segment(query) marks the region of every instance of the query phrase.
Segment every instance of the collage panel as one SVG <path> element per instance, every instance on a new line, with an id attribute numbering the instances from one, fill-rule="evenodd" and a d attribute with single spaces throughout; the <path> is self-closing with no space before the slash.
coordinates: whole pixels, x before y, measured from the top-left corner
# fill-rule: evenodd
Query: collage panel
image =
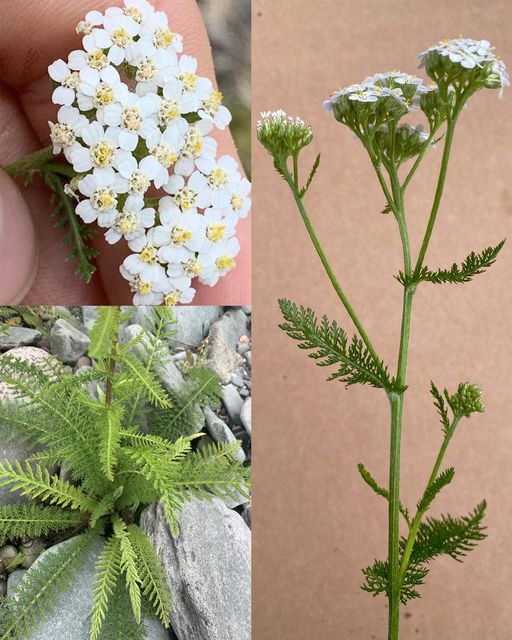
<path id="1" fill-rule="evenodd" d="M 126 0 L 99 0 L 92 6 L 84 0 L 73 0 L 63 12 L 51 3 L 32 0 L 19 5 L 1 4 L 1 50 L 3 91 L 2 124 L 2 185 L 5 237 L 0 268 L 8 273 L 0 299 L 3 304 L 162 304 L 233 305 L 250 304 L 250 145 L 250 0 L 212 2 L 191 0 Z M 39 27 L 26 39 L 25 27 L 36 21 Z"/>
<path id="2" fill-rule="evenodd" d="M 142 307 L 40 307 L 2 307 L 0 317 L 0 637 L 63 640 L 127 638 L 151 640 L 225 638 L 250 640 L 251 499 L 251 307 Z"/>
<path id="3" fill-rule="evenodd" d="M 411 1 L 322 2 L 254 0 L 253 9 L 252 106 L 257 126 L 253 132 L 254 258 L 255 417 L 256 421 L 253 577 L 253 634 L 256 640 L 321 638 L 325 640 L 509 639 L 511 565 L 506 547 L 512 514 L 508 497 L 512 440 L 509 424 L 512 302 L 509 281 L 512 272 L 510 198 L 512 118 L 508 69 L 512 61 L 510 3 Z"/>

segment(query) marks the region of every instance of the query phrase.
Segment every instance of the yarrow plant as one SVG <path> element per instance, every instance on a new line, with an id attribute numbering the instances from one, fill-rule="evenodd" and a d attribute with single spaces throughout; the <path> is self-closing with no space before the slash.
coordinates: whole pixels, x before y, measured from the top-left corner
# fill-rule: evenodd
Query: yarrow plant
<path id="1" fill-rule="evenodd" d="M 87 244 L 95 231 L 88 225 L 95 223 L 103 230 L 107 243 L 126 242 L 131 252 L 119 268 L 134 294 L 134 304 L 174 304 L 191 302 L 195 294 L 194 281 L 211 286 L 235 267 L 240 246 L 236 236 L 236 223 L 248 215 L 250 204 L 250 183 L 242 174 L 236 160 L 229 155 L 217 157 L 217 144 L 211 134 L 214 129 L 224 130 L 231 121 L 231 113 L 222 103 L 222 96 L 209 79 L 197 74 L 198 60 L 183 53 L 183 38 L 169 28 L 167 14 L 156 10 L 147 0 L 124 0 L 124 6 L 89 12 L 75 29 L 82 36 L 82 49 L 70 52 L 67 60 L 54 61 L 47 69 L 55 87 L 51 99 L 59 108 L 56 122 L 49 122 L 51 146 L 6 168 L 11 175 L 25 174 L 29 182 L 37 170 L 54 193 L 57 215 L 63 226 L 71 226 L 66 240 L 72 247 L 70 256 L 79 262 L 78 274 L 88 281 L 96 268 L 92 262 L 97 252 Z M 53 154 L 65 156 L 66 164 L 53 162 Z"/>
<path id="2" fill-rule="evenodd" d="M 444 554 L 460 561 L 486 535 L 482 522 L 486 507 L 484 500 L 466 517 L 444 515 L 439 518 L 425 516 L 438 493 L 454 479 L 454 468 L 441 469 L 446 450 L 460 421 L 484 410 L 480 388 L 464 381 L 454 393 L 440 391 L 432 382 L 430 391 L 442 425 L 443 439 L 429 479 L 413 513 L 400 502 L 400 456 L 403 406 L 407 385 L 406 379 L 413 298 L 421 283 L 465 283 L 484 271 L 494 263 L 505 241 L 477 253 L 473 252 L 459 265 L 455 263 L 449 269 L 430 269 L 424 262 L 440 206 L 455 128 L 459 117 L 469 98 L 483 88 L 502 90 L 510 84 L 505 64 L 497 58 L 488 40 L 459 39 L 440 42 L 419 55 L 420 65 L 435 84 L 425 85 L 421 78 L 401 72 L 379 73 L 333 93 L 323 106 L 352 131 L 366 149 L 386 201 L 383 213 L 392 213 L 396 220 L 403 250 L 404 268 L 395 277 L 403 288 L 403 310 L 397 370 L 394 376 L 380 357 L 332 269 L 315 232 L 303 199 L 319 167 L 319 154 L 304 185 L 299 183 L 299 157 L 301 149 L 312 142 L 313 130 L 298 118 L 291 118 L 281 111 L 263 113 L 257 125 L 258 139 L 273 158 L 276 169 L 288 184 L 317 253 L 335 290 L 357 331 L 351 340 L 340 326 L 325 316 L 319 322 L 314 311 L 284 299 L 278 301 L 285 321 L 279 326 L 320 365 L 337 367 L 328 380 L 339 380 L 347 385 L 366 384 L 386 391 L 391 410 L 389 483 L 387 488 L 380 486 L 363 464 L 358 467 L 364 481 L 389 503 L 388 532 L 388 557 L 364 569 L 364 590 L 374 595 L 383 594 L 389 599 L 388 639 L 398 640 L 400 605 L 420 596 L 418 589 L 424 582 L 431 560 Z M 417 257 L 414 261 L 410 247 L 405 205 L 405 193 L 428 149 L 442 139 L 444 146 L 437 185 L 429 218 Z M 401 119 L 412 113 L 424 115 L 426 125 L 412 126 Z M 399 170 L 408 160 L 413 162 L 405 172 Z M 401 536 L 400 517 L 403 517 L 405 534 Z"/>

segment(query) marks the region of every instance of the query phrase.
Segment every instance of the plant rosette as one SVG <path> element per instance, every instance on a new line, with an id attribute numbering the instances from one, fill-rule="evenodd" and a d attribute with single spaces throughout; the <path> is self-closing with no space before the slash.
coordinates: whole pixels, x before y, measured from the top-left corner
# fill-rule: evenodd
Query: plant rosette
<path id="1" fill-rule="evenodd" d="M 198 75 L 198 60 L 183 52 L 183 37 L 170 29 L 167 16 L 145 0 L 124 0 L 124 7 L 110 7 L 103 13 L 91 10 L 75 29 L 82 36 L 82 49 L 70 52 L 67 61 L 58 59 L 47 68 L 54 87 L 51 101 L 59 107 L 55 122 L 49 122 L 51 146 L 6 168 L 10 175 L 24 174 L 28 183 L 38 171 L 54 193 L 55 212 L 70 229 L 66 241 L 72 246 L 70 257 L 79 261 L 77 273 L 88 282 L 96 269 L 93 260 L 98 252 L 88 244 L 99 226 L 109 244 L 126 242 L 131 252 L 119 267 L 132 292 L 134 304 L 186 304 L 194 300 L 196 282 L 211 286 L 236 267 L 236 257 L 241 248 L 236 237 L 236 225 L 250 210 L 250 186 L 236 159 L 228 155 L 219 156 L 213 131 L 227 129 L 232 115 L 222 103 L 222 95 L 208 78 Z M 66 162 L 55 162 L 53 155 L 63 156 Z"/>

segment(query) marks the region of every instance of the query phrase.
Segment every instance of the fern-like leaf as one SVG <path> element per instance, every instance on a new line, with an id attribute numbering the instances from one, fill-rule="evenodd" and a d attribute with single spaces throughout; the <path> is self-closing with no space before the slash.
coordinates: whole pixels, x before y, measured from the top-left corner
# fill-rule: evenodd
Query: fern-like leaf
<path id="1" fill-rule="evenodd" d="M 114 534 L 120 545 L 120 569 L 125 576 L 126 586 L 129 594 L 133 612 L 136 622 L 140 623 L 142 618 L 141 609 L 141 592 L 140 588 L 141 582 L 137 567 L 137 557 L 130 538 L 126 524 L 118 517 L 114 517 L 113 522 Z"/>
<path id="2" fill-rule="evenodd" d="M 389 567 L 388 562 L 376 560 L 374 564 L 362 570 L 366 582 L 360 587 L 365 591 L 372 594 L 374 597 L 381 594 L 389 597 Z M 402 604 L 406 604 L 411 599 L 419 598 L 420 595 L 416 588 L 424 583 L 425 578 L 428 573 L 428 569 L 419 565 L 413 565 L 411 564 L 404 578 L 400 593 L 400 597 Z"/>
<path id="3" fill-rule="evenodd" d="M 166 629 L 170 624 L 171 596 L 166 580 L 164 571 L 160 560 L 152 543 L 140 527 L 133 525 L 129 525 L 128 532 L 132 545 L 136 553 L 137 561 L 137 568 L 141 581 L 141 589 L 143 594 L 151 604 L 155 613 Z"/>
<path id="4" fill-rule="evenodd" d="M 51 476 L 48 470 L 36 465 L 34 470 L 27 462 L 24 468 L 18 460 L 13 464 L 8 461 L 0 462 L 0 487 L 9 486 L 10 492 L 17 491 L 22 495 L 48 502 L 49 504 L 84 511 L 91 511 L 97 502 L 81 490 L 68 482 L 61 480 L 56 475 Z"/>
<path id="5" fill-rule="evenodd" d="M 452 481 L 456 470 L 452 467 L 442 471 L 427 488 L 424 493 L 417 506 L 418 511 L 423 513 L 428 510 L 428 509 L 440 491 Z"/>
<path id="6" fill-rule="evenodd" d="M 109 357 L 111 352 L 113 342 L 117 339 L 120 317 L 121 313 L 119 307 L 113 306 L 98 307 L 98 315 L 89 333 L 90 341 L 89 351 L 89 356 L 94 359 L 105 359 Z"/>
<path id="7" fill-rule="evenodd" d="M 119 351 L 119 362 L 127 371 L 142 395 L 145 398 L 152 404 L 159 407 L 170 407 L 170 402 L 168 397 L 155 375 L 136 355 L 126 348 L 130 343 Z"/>
<path id="8" fill-rule="evenodd" d="M 362 478 L 371 489 L 376 493 L 384 498 L 389 501 L 389 491 L 379 485 L 361 462 L 358 466 L 359 472 Z M 402 515 L 408 524 L 410 523 L 410 520 L 408 511 L 400 502 L 399 508 Z"/>
<path id="9" fill-rule="evenodd" d="M 115 538 L 110 538 L 105 544 L 104 548 L 96 563 L 96 576 L 93 585 L 93 603 L 91 611 L 91 623 L 89 636 L 90 640 L 97 640 L 99 636 L 111 598 L 117 585 L 119 575 L 121 568 L 121 547 L 119 539 Z"/>
<path id="10" fill-rule="evenodd" d="M 30 636 L 32 631 L 36 630 L 46 616 L 52 613 L 60 598 L 70 586 L 75 576 L 75 570 L 80 566 L 81 560 L 98 536 L 91 531 L 75 537 L 59 547 L 50 550 L 27 572 L 17 587 L 13 598 L 9 598 L 2 605 L 7 614 L 0 627 L 0 640 L 12 640 L 13 636 L 18 640 Z"/>
<path id="11" fill-rule="evenodd" d="M 128 592 L 123 581 L 118 580 L 116 587 L 114 588 L 112 596 L 109 598 L 108 607 L 105 613 L 105 617 L 97 640 L 147 640 L 147 632 L 144 622 L 137 623 L 134 616 Z"/>
<path id="12" fill-rule="evenodd" d="M 108 480 L 114 481 L 114 469 L 117 463 L 117 458 L 121 437 L 120 433 L 121 429 L 121 422 L 124 411 L 123 406 L 117 403 L 109 405 L 98 405 L 99 414 L 100 442 L 99 452 L 103 472 Z"/>
<path id="13" fill-rule="evenodd" d="M 454 263 L 450 269 L 440 269 L 433 272 L 425 265 L 421 270 L 410 277 L 406 277 L 404 273 L 400 272 L 396 279 L 405 286 L 423 281 L 430 282 L 435 284 L 448 283 L 463 283 L 470 282 L 475 276 L 480 274 L 493 265 L 496 260 L 498 255 L 506 240 L 504 240 L 494 247 L 488 247 L 478 254 L 471 252 L 460 266 Z"/>
<path id="14" fill-rule="evenodd" d="M 443 428 L 443 432 L 446 436 L 450 428 L 450 423 L 448 415 L 448 410 L 443 396 L 433 382 L 431 382 L 431 387 L 430 392 L 434 399 L 434 405 L 440 417 L 441 423 Z"/>
<path id="15" fill-rule="evenodd" d="M 282 299 L 278 301 L 285 321 L 278 326 L 290 337 L 299 342 L 298 347 L 305 350 L 311 350 L 310 357 L 316 360 L 319 366 L 337 366 L 338 368 L 327 380 L 341 380 L 347 387 L 353 384 L 369 384 L 374 387 L 379 388 L 392 389 L 393 383 L 389 376 L 387 368 L 382 361 L 374 359 L 360 339 L 355 334 L 349 345 L 346 333 L 339 327 L 335 321 L 331 323 L 325 315 L 319 324 L 315 314 L 310 308 L 299 307 L 288 300 Z"/>
<path id="16" fill-rule="evenodd" d="M 57 507 L 41 506 L 29 502 L 0 506 L 0 546 L 9 541 L 34 538 L 74 528 L 84 523 L 82 513 L 67 511 Z"/>
<path id="17" fill-rule="evenodd" d="M 305 196 L 319 167 L 320 161 L 320 152 L 316 157 L 308 178 L 305 184 L 301 190 L 300 189 L 299 195 L 302 199 Z"/>
<path id="18" fill-rule="evenodd" d="M 440 555 L 447 555 L 460 562 L 464 556 L 475 547 L 477 543 L 486 537 L 482 523 L 486 508 L 486 502 L 482 501 L 469 515 L 455 518 L 449 515 L 444 515 L 439 518 L 428 518 L 420 524 L 411 556 L 411 563 L 416 564 L 425 563 Z"/>

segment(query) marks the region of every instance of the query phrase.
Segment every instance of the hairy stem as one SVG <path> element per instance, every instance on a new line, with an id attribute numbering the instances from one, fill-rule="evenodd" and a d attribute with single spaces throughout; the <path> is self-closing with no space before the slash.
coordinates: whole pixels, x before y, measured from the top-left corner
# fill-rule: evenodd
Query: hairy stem
<path id="1" fill-rule="evenodd" d="M 45 166 L 54 156 L 52 147 L 50 146 L 37 151 L 27 156 L 16 162 L 7 165 L 4 169 L 9 176 L 13 177 L 35 170 L 39 170 Z"/>
<path id="2" fill-rule="evenodd" d="M 418 509 L 413 520 L 410 525 L 409 534 L 402 558 L 400 568 L 400 584 L 402 584 L 409 565 L 410 558 L 412 553 L 419 526 L 427 509 L 420 510 Z M 437 477 L 449 443 L 462 416 L 456 416 L 444 438 L 426 487 L 424 494 L 428 491 L 434 481 Z"/>
<path id="3" fill-rule="evenodd" d="M 111 352 L 109 361 L 107 381 L 106 383 L 105 404 L 108 407 L 110 407 L 112 403 L 113 379 L 115 372 L 116 365 L 117 361 L 117 356 L 118 342 L 116 337 L 112 344 Z"/>
<path id="4" fill-rule="evenodd" d="M 298 191 L 295 187 L 295 181 L 287 169 L 284 169 L 284 174 L 292 192 L 304 223 L 314 246 L 328 276 L 337 294 L 365 344 L 373 358 L 378 362 L 380 361 L 374 348 L 355 311 L 349 302 L 334 273 L 320 243 Z"/>

